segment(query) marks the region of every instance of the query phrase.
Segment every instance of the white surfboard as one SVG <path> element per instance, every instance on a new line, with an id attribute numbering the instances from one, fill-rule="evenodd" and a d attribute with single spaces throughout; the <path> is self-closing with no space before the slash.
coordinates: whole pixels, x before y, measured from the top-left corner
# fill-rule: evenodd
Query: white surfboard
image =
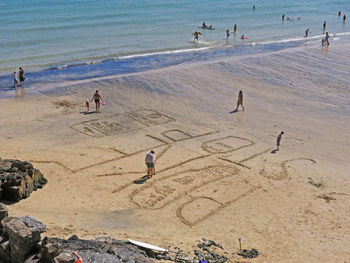
<path id="1" fill-rule="evenodd" d="M 164 252 L 168 252 L 168 250 L 160 247 L 149 244 L 142 242 L 129 239 L 128 238 L 128 242 L 129 242 L 135 245 L 145 248 L 158 251 Z"/>

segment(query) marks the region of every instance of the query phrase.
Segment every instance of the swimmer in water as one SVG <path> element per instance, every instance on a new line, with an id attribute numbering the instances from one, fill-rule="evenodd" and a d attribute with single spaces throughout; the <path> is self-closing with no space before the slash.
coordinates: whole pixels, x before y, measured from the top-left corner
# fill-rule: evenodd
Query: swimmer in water
<path id="1" fill-rule="evenodd" d="M 233 33 L 236 34 L 237 30 L 237 25 L 235 24 L 233 29 Z"/>
<path id="2" fill-rule="evenodd" d="M 226 39 L 228 39 L 230 35 L 229 31 L 230 33 L 230 30 L 228 28 L 226 31 Z"/>
<path id="3" fill-rule="evenodd" d="M 203 28 L 207 28 L 207 26 L 205 22 L 203 22 L 202 26 Z"/>
<path id="4" fill-rule="evenodd" d="M 309 33 L 309 28 L 307 28 L 305 32 L 305 38 L 307 38 Z"/>
<path id="5" fill-rule="evenodd" d="M 193 33 L 194 37 L 194 42 L 196 39 L 198 43 L 198 38 L 200 34 L 201 36 L 201 33 L 197 31 L 196 31 Z"/>
<path id="6" fill-rule="evenodd" d="M 213 26 L 211 25 L 210 24 L 209 29 L 213 29 Z"/>
<path id="7" fill-rule="evenodd" d="M 256 5 L 253 5 L 253 10 L 257 9 L 256 8 Z"/>
<path id="8" fill-rule="evenodd" d="M 248 38 L 243 34 L 241 37 L 242 40 L 244 40 Z"/>
<path id="9" fill-rule="evenodd" d="M 298 17 L 297 20 L 301 20 L 301 17 Z"/>

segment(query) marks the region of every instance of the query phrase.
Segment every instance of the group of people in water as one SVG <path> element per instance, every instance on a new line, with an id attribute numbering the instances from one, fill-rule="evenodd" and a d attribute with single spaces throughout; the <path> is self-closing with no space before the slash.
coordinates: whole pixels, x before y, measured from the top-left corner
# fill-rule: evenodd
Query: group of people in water
<path id="1" fill-rule="evenodd" d="M 19 71 L 17 75 L 17 72 L 14 72 L 13 76 L 14 80 L 14 86 L 17 91 L 18 86 L 19 82 L 22 88 L 24 88 L 24 82 L 25 78 L 24 75 L 24 71 L 22 67 L 19 67 Z M 19 78 L 18 76 L 19 74 Z"/>
<path id="2" fill-rule="evenodd" d="M 328 22 L 324 21 L 323 26 L 323 34 L 325 34 L 325 38 L 322 39 L 322 46 L 329 46 L 329 33 L 325 32 L 327 23 Z M 193 32 L 194 37 L 194 41 L 198 41 L 199 39 L 199 35 L 202 35 L 202 33 L 198 31 Z M 212 30 L 215 29 L 212 25 L 208 26 L 204 21 L 201 28 L 206 29 Z M 301 16 L 295 19 L 288 17 L 285 20 L 290 21 L 301 20 Z M 308 27 L 305 31 L 305 36 L 303 37 L 307 38 L 309 36 L 310 30 Z M 231 30 L 227 28 L 226 33 L 226 39 L 229 39 Z M 232 34 L 233 32 L 235 37 L 236 36 L 237 30 L 237 26 L 235 23 L 233 29 Z M 241 39 L 244 40 L 248 38 L 248 37 L 243 34 L 242 33 Z M 344 24 L 346 20 L 346 16 L 344 13 L 343 18 L 343 22 Z M 341 11 L 338 12 L 338 17 L 341 17 L 342 15 Z M 285 14 L 283 14 L 282 17 L 282 21 L 284 21 L 285 19 Z M 255 10 L 257 6 L 253 5 L 253 10 Z"/>

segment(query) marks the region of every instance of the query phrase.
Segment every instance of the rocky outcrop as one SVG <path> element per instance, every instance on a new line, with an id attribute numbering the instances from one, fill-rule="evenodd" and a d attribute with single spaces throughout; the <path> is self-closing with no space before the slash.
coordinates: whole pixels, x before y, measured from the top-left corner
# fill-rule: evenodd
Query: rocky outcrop
<path id="1" fill-rule="evenodd" d="M 126 242 L 107 237 L 101 238 L 94 240 L 82 240 L 75 236 L 73 236 L 67 240 L 56 238 L 45 237 L 42 241 L 40 235 L 46 231 L 46 226 L 41 222 L 29 215 L 22 217 L 8 217 L 6 206 L 0 203 L 0 214 L 3 218 L 1 222 L 0 231 L 0 263 L 75 263 L 75 258 L 72 254 L 73 251 L 77 251 L 83 259 L 83 262 L 102 263 L 100 262 L 111 263 L 117 263 L 121 262 L 132 263 L 152 263 L 153 261 L 147 256 L 145 252 L 137 247 Z"/>
<path id="2" fill-rule="evenodd" d="M 22 199 L 26 198 L 34 191 L 38 189 L 43 187 L 47 182 L 47 181 L 42 174 L 38 169 L 33 168 L 32 164 L 28 162 L 24 162 L 17 160 L 4 159 L 0 159 L 0 200 L 5 200 L 10 201 L 17 202 Z"/>

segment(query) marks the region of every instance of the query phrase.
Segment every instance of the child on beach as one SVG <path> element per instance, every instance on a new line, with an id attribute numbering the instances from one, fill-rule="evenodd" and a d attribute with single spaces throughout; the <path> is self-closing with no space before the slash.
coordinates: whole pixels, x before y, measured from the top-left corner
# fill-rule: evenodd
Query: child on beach
<path id="1" fill-rule="evenodd" d="M 18 81 L 19 83 L 17 72 L 14 72 L 14 86 L 17 91 L 18 85 Z"/>
<path id="2" fill-rule="evenodd" d="M 89 112 L 89 107 L 90 103 L 89 99 L 87 99 L 85 105 L 87 109 L 87 112 Z"/>

